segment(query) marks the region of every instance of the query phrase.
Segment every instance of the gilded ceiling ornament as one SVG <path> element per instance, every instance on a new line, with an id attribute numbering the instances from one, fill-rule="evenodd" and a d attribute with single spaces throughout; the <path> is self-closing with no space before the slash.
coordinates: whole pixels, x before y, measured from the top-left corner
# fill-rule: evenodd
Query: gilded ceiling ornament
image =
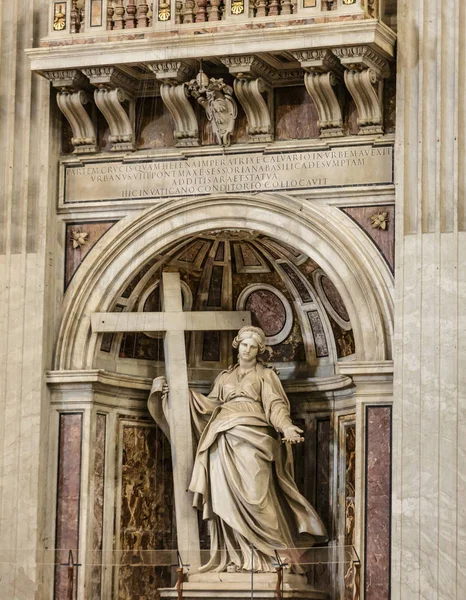
<path id="1" fill-rule="evenodd" d="M 89 242 L 88 238 L 89 234 L 87 232 L 83 232 L 78 230 L 71 230 L 70 233 L 70 237 L 72 241 L 73 247 L 73 249 L 76 249 L 82 247 L 88 243 Z"/>
<path id="2" fill-rule="evenodd" d="M 383 230 L 387 230 L 389 221 L 388 216 L 388 211 L 382 211 L 374 214 L 370 217 L 372 226 L 375 229 Z"/>
<path id="3" fill-rule="evenodd" d="M 189 92 L 205 110 L 208 118 L 212 123 L 213 129 L 219 144 L 223 146 L 229 146 L 237 115 L 237 106 L 233 96 L 233 88 L 224 82 L 223 78 L 209 78 L 201 69 L 196 78 L 191 80 L 187 85 Z"/>

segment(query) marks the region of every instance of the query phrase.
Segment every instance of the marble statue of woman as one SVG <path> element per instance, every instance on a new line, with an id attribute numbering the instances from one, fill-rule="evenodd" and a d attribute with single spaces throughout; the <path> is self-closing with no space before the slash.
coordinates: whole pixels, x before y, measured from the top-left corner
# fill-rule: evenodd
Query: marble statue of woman
<path id="1" fill-rule="evenodd" d="M 211 545 L 210 560 L 199 571 L 224 571 L 229 565 L 238 570 L 272 571 L 276 549 L 308 547 L 327 538 L 325 527 L 314 509 L 298 490 L 293 478 L 292 445 L 303 441 L 302 431 L 291 422 L 289 402 L 276 372 L 256 359 L 265 349 L 265 335 L 261 329 L 247 325 L 240 330 L 232 345 L 238 349 L 238 363 L 218 376 L 208 397 L 191 390 L 191 407 L 192 421 L 199 439 L 190 487 L 194 495 L 194 504 L 209 523 Z"/>

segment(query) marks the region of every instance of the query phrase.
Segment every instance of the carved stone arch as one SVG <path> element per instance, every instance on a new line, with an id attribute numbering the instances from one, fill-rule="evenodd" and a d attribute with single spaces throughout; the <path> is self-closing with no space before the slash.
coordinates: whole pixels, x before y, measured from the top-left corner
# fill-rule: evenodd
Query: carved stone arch
<path id="1" fill-rule="evenodd" d="M 393 277 L 380 255 L 364 234 L 354 227 L 346 216 L 335 207 L 315 207 L 284 194 L 265 193 L 256 195 L 224 195 L 212 196 L 207 204 L 204 198 L 170 200 L 121 221 L 93 248 L 67 290 L 55 354 L 54 370 L 92 369 L 99 335 L 91 333 L 90 318 L 93 312 L 109 310 L 116 296 L 131 279 L 132 275 L 156 253 L 181 237 L 213 229 L 248 229 L 262 232 L 307 254 L 323 268 L 342 297 L 354 328 L 357 361 L 383 361 L 391 358 L 391 343 L 393 327 Z"/>

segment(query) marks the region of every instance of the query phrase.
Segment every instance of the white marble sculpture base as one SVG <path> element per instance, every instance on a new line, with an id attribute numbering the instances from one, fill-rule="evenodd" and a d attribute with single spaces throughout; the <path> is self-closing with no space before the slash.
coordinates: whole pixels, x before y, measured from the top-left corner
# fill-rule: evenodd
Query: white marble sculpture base
<path id="1" fill-rule="evenodd" d="M 247 573 L 207 573 L 189 575 L 188 581 L 183 584 L 183 598 L 187 600 L 200 598 L 224 600 L 251 599 L 251 576 Z M 289 600 L 328 600 L 328 594 L 315 590 L 308 586 L 305 576 L 284 574 L 283 597 Z M 254 578 L 254 599 L 274 599 L 277 579 L 277 575 L 273 573 L 255 573 Z M 178 591 L 174 588 L 159 589 L 161 598 L 178 598 Z"/>

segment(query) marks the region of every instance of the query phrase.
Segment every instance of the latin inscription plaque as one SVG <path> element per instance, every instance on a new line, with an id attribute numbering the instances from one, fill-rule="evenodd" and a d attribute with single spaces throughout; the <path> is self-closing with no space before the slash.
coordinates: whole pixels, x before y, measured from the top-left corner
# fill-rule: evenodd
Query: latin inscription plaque
<path id="1" fill-rule="evenodd" d="M 274 152 L 229 153 L 224 155 L 192 156 L 175 159 L 156 159 L 137 162 L 135 157 L 130 161 L 87 162 L 81 166 L 64 165 L 64 191 L 63 198 L 65 203 L 142 199 L 161 199 L 184 196 L 275 191 L 287 191 L 361 185 L 380 185 L 393 183 L 393 146 L 380 146 L 364 145 L 322 150 L 305 150 Z"/>

